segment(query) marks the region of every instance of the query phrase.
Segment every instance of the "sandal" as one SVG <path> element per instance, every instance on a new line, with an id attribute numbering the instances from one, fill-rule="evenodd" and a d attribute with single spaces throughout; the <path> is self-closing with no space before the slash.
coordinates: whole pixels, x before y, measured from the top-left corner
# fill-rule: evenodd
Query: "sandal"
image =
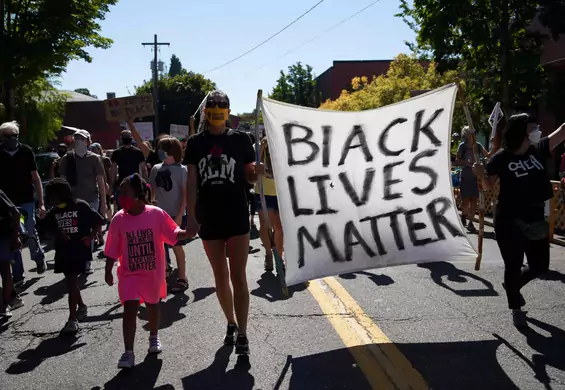
<path id="1" fill-rule="evenodd" d="M 187 280 L 182 279 L 178 278 L 180 279 L 177 279 L 176 284 L 171 289 L 171 291 L 175 293 L 182 292 L 186 291 L 189 287 L 189 284 Z"/>

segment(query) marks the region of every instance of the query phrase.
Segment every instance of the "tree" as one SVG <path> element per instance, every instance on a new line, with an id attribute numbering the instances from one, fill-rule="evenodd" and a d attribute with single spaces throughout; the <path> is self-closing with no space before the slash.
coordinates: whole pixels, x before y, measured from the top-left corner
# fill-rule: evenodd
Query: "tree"
<path id="1" fill-rule="evenodd" d="M 292 104 L 309 107 L 316 107 L 315 90 L 316 82 L 312 72 L 313 68 L 309 65 L 304 66 L 299 62 L 288 67 L 288 73 L 280 72 L 280 76 L 272 93 L 269 97 L 275 100 Z"/>
<path id="2" fill-rule="evenodd" d="M 418 62 L 417 57 L 401 54 L 394 59 L 385 75 L 374 77 L 371 82 L 365 77 L 357 77 L 352 80 L 352 93 L 344 89 L 338 99 L 325 101 L 319 108 L 324 109 L 346 111 L 359 111 L 372 109 L 396 103 L 411 97 L 411 93 L 415 91 L 432 90 L 455 81 L 458 74 L 454 71 L 448 71 L 440 75 L 433 61 L 426 69 Z M 465 122 L 461 107 L 456 106 L 452 129 L 458 133 Z"/>
<path id="3" fill-rule="evenodd" d="M 172 77 L 182 74 L 187 72 L 186 71 L 182 66 L 182 64 L 179 58 L 174 54 L 173 54 L 171 58 L 170 63 L 168 75 Z"/>
<path id="4" fill-rule="evenodd" d="M 192 72 L 188 72 L 172 77 L 166 76 L 160 79 L 158 86 L 159 98 L 160 132 L 168 132 L 171 124 L 188 125 L 190 116 L 195 112 L 207 93 L 216 89 L 216 84 L 202 75 Z M 148 94 L 153 92 L 153 81 L 145 81 L 143 85 L 136 87 L 136 94 Z"/>
<path id="5" fill-rule="evenodd" d="M 77 88 L 79 89 L 75 89 L 74 92 L 78 93 L 95 98 L 96 100 L 97 98 L 97 96 L 90 93 L 89 89 L 85 88 Z"/>
<path id="6" fill-rule="evenodd" d="M 410 46 L 417 50 L 430 53 L 441 70 L 448 69 L 454 70 L 463 65 L 468 86 L 466 93 L 470 100 L 480 103 L 480 110 L 485 116 L 490 113 L 496 101 L 501 101 L 504 110 L 508 115 L 514 109 L 535 108 L 536 102 L 546 88 L 547 77 L 544 69 L 540 64 L 541 51 L 545 41 L 551 37 L 557 40 L 558 34 L 565 33 L 565 0 L 544 0 L 536 1 L 514 0 L 477 0 L 472 2 L 465 0 L 401 0 L 400 15 L 417 34 L 417 41 Z M 540 27 L 546 27 L 545 33 Z"/>
<path id="7" fill-rule="evenodd" d="M 15 88 L 48 76 L 62 74 L 70 60 L 81 59 L 91 63 L 92 58 L 86 50 L 88 47 L 108 48 L 113 41 L 100 35 L 101 28 L 97 21 L 105 18 L 110 6 L 116 4 L 118 0 L 98 0 L 94 1 L 72 0 L 40 0 L 34 1 L 14 0 L 1 2 L 4 6 L 0 13 L 0 51 L 2 58 L 0 62 L 0 81 L 2 101 L 5 107 L 5 115 L 9 118 L 13 118 L 13 93 Z"/>
<path id="8" fill-rule="evenodd" d="M 21 138 L 25 143 L 35 146 L 41 146 L 46 145 L 49 140 L 55 138 L 56 134 L 61 128 L 65 111 L 66 95 L 62 93 L 52 86 L 46 78 L 41 78 L 28 83 L 24 86 L 18 86 L 15 90 L 15 106 L 14 117 L 20 123 L 21 129 Z"/>

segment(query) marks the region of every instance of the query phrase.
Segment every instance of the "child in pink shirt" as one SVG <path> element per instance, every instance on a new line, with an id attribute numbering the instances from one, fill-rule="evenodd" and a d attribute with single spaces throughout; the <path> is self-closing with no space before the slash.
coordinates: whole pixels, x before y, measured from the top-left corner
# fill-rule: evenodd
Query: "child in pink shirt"
<path id="1" fill-rule="evenodd" d="M 107 258 L 105 279 L 108 285 L 112 286 L 114 281 L 112 271 L 114 262 L 118 261 L 117 275 L 119 296 L 124 309 L 123 327 L 125 351 L 118 363 L 118 368 L 132 368 L 135 363 L 133 349 L 135 337 L 137 316 L 140 304 L 145 302 L 149 319 L 150 336 L 149 341 L 149 353 L 160 353 L 162 348 L 158 335 L 160 313 L 159 304 L 161 299 L 166 297 L 166 281 L 165 277 L 166 267 L 164 248 L 164 243 L 173 245 L 178 241 L 195 236 L 180 229 L 174 221 L 163 210 L 145 203 L 146 188 L 141 178 L 137 173 L 127 178 L 121 183 L 119 191 L 119 203 L 123 209 L 116 214 L 111 222 L 105 248 L 105 254 Z"/>

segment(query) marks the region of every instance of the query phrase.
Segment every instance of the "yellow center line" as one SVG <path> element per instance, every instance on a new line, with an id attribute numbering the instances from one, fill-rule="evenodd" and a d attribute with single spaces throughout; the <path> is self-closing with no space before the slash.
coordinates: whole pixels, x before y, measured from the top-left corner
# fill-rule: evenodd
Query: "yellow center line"
<path id="1" fill-rule="evenodd" d="M 335 278 L 328 277 L 320 280 L 311 281 L 308 285 L 308 289 L 320 306 L 322 310 L 352 355 L 373 389 L 422 390 L 430 389 L 421 375 L 374 322 L 370 318 L 353 298 Z"/>

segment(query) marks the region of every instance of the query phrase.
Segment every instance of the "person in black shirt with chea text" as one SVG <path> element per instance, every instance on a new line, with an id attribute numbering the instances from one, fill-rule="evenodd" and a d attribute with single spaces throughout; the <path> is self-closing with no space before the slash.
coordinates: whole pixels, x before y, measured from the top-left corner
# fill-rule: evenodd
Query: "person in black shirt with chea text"
<path id="1" fill-rule="evenodd" d="M 132 132 L 128 130 L 123 130 L 121 133 L 122 146 L 114 151 L 111 158 L 112 163 L 111 178 L 112 182 L 108 184 L 114 189 L 115 200 L 119 210 L 121 207 L 118 201 L 118 188 L 123 179 L 129 177 L 138 172 L 142 178 L 147 181 L 148 177 L 147 169 L 143 152 L 138 148 L 132 145 L 133 139 Z M 113 182 L 117 172 L 118 182 Z M 132 126 L 134 121 L 128 120 L 129 125 Z"/>
<path id="2" fill-rule="evenodd" d="M 246 268 L 249 246 L 250 221 L 247 195 L 248 183 L 257 182 L 257 175 L 264 173 L 264 166 L 254 164 L 255 157 L 254 150 L 249 137 L 246 133 L 227 128 L 226 124 L 229 114 L 229 99 L 223 92 L 215 91 L 208 96 L 205 107 L 206 121 L 203 131 L 190 137 L 187 141 L 184 162 L 188 169 L 187 190 L 187 230 L 198 231 L 197 225 L 200 224 L 199 234 L 214 273 L 217 296 L 228 323 L 224 344 L 236 346 L 236 354 L 245 355 L 250 352 L 246 335 L 249 305 L 249 293 L 247 283 Z M 229 255 L 229 271 L 226 259 L 226 242 Z M 230 286 L 230 278 L 233 286 L 233 295 Z"/>
<path id="3" fill-rule="evenodd" d="M 505 266 L 504 283 L 509 307 L 512 311 L 514 325 L 518 327 L 527 326 L 526 316 L 522 308 L 526 303 L 520 291 L 527 283 L 548 271 L 550 258 L 549 225 L 544 218 L 545 202 L 553 197 L 553 189 L 544 166 L 545 162 L 555 148 L 565 140 L 565 124 L 560 127 L 547 137 L 541 138 L 541 132 L 534 118 L 527 114 L 515 114 L 508 119 L 504 135 L 504 147 L 497 152 L 485 166 L 475 164 L 474 168 L 479 176 L 483 176 L 483 182 L 486 189 L 491 189 L 496 180 L 500 179 L 500 189 L 495 218 L 495 228 L 496 238 Z M 529 266 L 522 268 L 525 253 Z"/>
<path id="4" fill-rule="evenodd" d="M 92 258 L 91 243 L 97 235 L 97 231 L 104 221 L 102 216 L 85 201 L 73 197 L 70 184 L 62 178 L 55 178 L 46 185 L 46 200 L 48 205 L 52 207 L 47 213 L 43 221 L 46 231 L 55 238 L 55 267 L 54 272 L 63 274 L 68 288 L 69 318 L 62 331 L 64 333 L 76 333 L 79 329 L 78 322 L 84 320 L 87 315 L 87 308 L 82 299 L 78 283 L 78 275 L 85 273 Z"/>

